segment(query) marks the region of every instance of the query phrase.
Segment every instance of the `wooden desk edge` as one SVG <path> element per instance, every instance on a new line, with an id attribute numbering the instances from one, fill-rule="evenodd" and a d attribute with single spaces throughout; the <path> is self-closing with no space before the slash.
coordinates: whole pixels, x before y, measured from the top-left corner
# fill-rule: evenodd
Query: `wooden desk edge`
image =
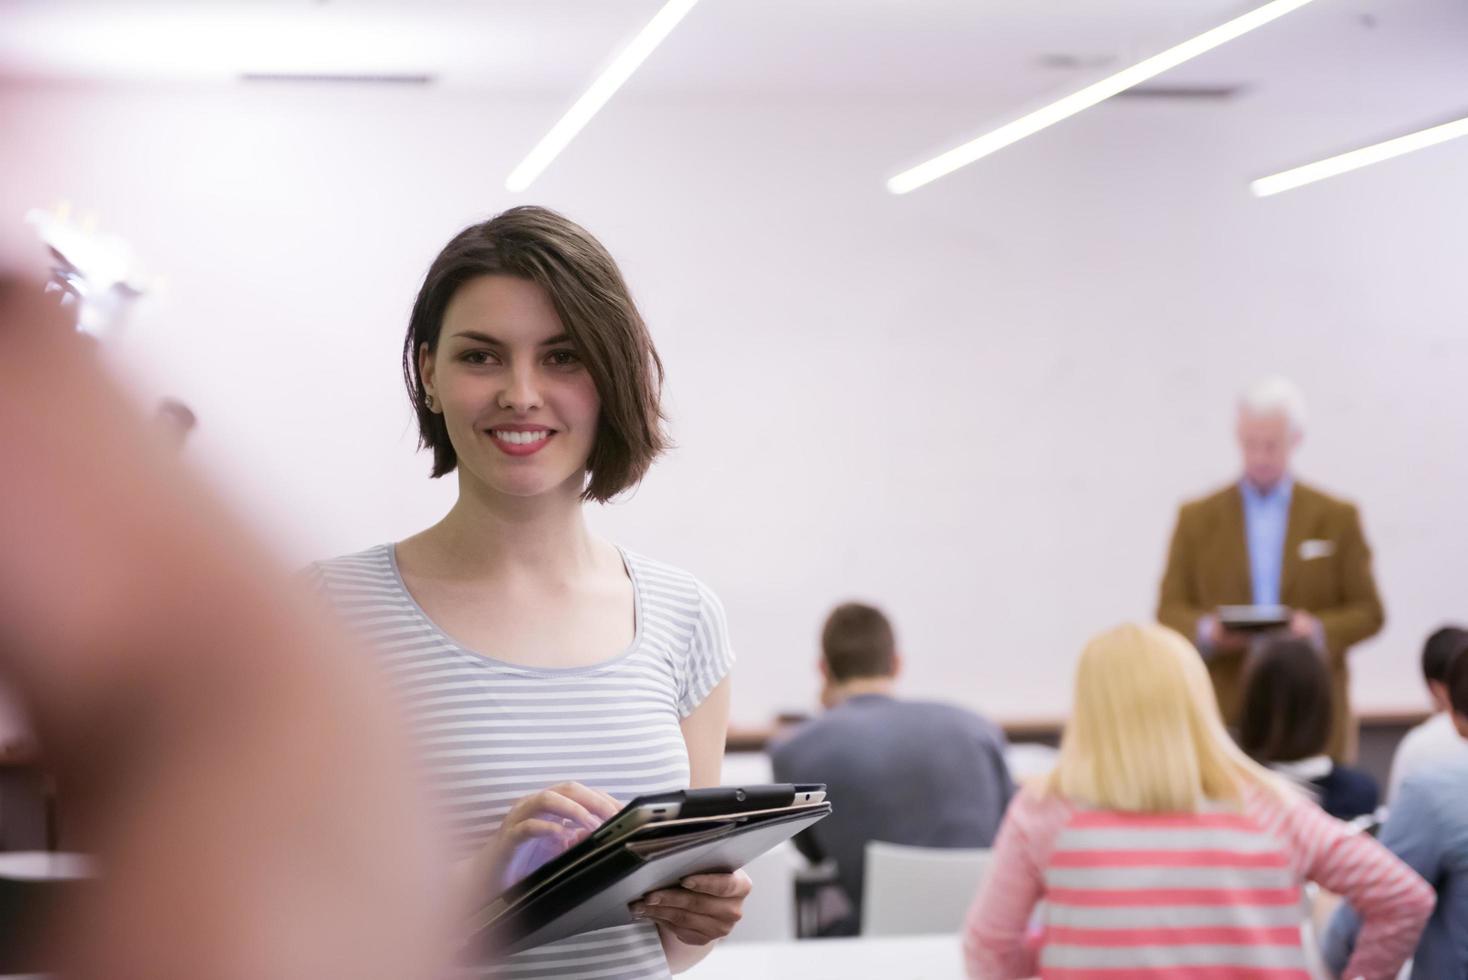
<path id="1" fill-rule="evenodd" d="M 1011 743 L 1038 740 L 1053 740 L 1058 737 L 1064 725 L 1064 720 L 1055 718 L 1005 719 L 999 723 Z M 783 726 L 774 723 L 757 726 L 734 725 L 730 727 L 726 741 L 726 752 L 762 752 Z M 1410 728 L 1424 721 L 1431 714 L 1424 710 L 1397 710 L 1361 713 L 1356 717 L 1362 728 Z"/>

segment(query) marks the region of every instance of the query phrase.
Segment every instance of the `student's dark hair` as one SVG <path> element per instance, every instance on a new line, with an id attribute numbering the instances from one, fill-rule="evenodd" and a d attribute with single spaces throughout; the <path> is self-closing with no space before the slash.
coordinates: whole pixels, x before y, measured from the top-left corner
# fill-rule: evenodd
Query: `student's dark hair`
<path id="1" fill-rule="evenodd" d="M 603 502 L 638 483 L 668 443 L 660 403 L 664 367 L 614 259 L 590 233 L 556 212 L 537 206 L 515 207 L 457 233 L 431 264 L 412 309 L 402 355 L 403 375 L 418 422 L 420 447 L 433 449 L 433 478 L 452 472 L 459 463 L 442 416 L 429 410 L 417 356 L 424 344 L 432 354 L 437 348 L 445 312 L 456 291 L 468 281 L 487 275 L 508 275 L 536 283 L 547 292 L 564 328 L 595 385 L 601 404 L 597 431 L 588 463 L 589 478 L 582 497 Z"/>
<path id="2" fill-rule="evenodd" d="M 839 683 L 858 678 L 893 676 L 896 668 L 895 634 L 887 617 L 875 607 L 855 602 L 838 605 L 827 617 L 821 636 L 822 653 L 832 680 Z"/>
<path id="3" fill-rule="evenodd" d="M 1422 672 L 1426 681 L 1445 682 L 1449 663 L 1457 649 L 1468 640 L 1468 631 L 1458 626 L 1448 625 L 1435 630 L 1425 641 L 1421 658 Z"/>
<path id="4" fill-rule="evenodd" d="M 1251 757 L 1262 764 L 1293 761 L 1324 753 L 1330 734 L 1333 711 L 1329 669 L 1320 653 L 1305 640 L 1280 637 L 1265 640 L 1251 656 L 1243 691 L 1243 704 L 1239 729 L 1239 746 Z"/>
<path id="5" fill-rule="evenodd" d="M 1445 671 L 1444 682 L 1448 690 L 1449 700 L 1452 710 L 1458 714 L 1468 718 L 1468 634 L 1465 634 L 1450 654 Z"/>

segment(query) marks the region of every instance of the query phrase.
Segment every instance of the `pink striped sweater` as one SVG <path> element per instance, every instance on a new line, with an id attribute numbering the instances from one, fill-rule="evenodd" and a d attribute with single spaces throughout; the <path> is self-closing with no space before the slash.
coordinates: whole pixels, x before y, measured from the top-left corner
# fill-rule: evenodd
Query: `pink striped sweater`
<path id="1" fill-rule="evenodd" d="M 1349 899 L 1365 920 L 1345 977 L 1391 980 L 1411 953 L 1434 905 L 1434 892 L 1418 875 L 1370 837 L 1353 833 L 1305 799 L 1283 801 L 1261 790 L 1250 791 L 1242 811 L 1219 809 L 1196 814 L 1137 814 L 1083 809 L 1056 797 L 1023 790 L 1013 801 L 997 836 L 989 875 L 968 916 L 963 943 L 968 974 L 984 980 L 1038 976 L 1051 980 L 1142 978 L 1195 980 L 1310 980 L 1302 937 L 1302 882 L 1310 880 Z"/>

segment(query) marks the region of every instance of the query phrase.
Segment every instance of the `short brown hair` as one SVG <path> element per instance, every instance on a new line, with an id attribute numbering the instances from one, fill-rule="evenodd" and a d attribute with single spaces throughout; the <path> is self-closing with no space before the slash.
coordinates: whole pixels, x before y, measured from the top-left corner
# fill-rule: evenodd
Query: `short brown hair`
<path id="1" fill-rule="evenodd" d="M 891 676 L 896 670 L 896 650 L 894 633 L 888 618 L 875 607 L 855 602 L 838 605 L 829 615 L 823 627 L 821 638 L 822 652 L 831 680 L 841 682 L 858 678 Z"/>
<path id="2" fill-rule="evenodd" d="M 1444 682 L 1448 689 L 1451 710 L 1468 719 L 1468 633 L 1459 639 L 1454 649 L 1450 654 L 1444 672 Z"/>
<path id="3" fill-rule="evenodd" d="M 1468 645 L 1468 630 L 1455 626 L 1444 626 L 1433 632 L 1425 642 L 1421 658 L 1422 671 L 1426 681 L 1446 682 L 1448 667 L 1459 648 Z"/>
<path id="4" fill-rule="evenodd" d="M 442 417 L 428 409 L 425 389 L 419 373 L 418 350 L 426 344 L 430 352 L 436 351 L 446 307 L 461 285 L 484 275 L 508 275 L 533 282 L 544 288 L 595 385 L 601 404 L 596 436 L 587 466 L 590 475 L 582 497 L 603 502 L 638 483 L 668 443 L 660 403 L 664 367 L 613 257 L 590 233 L 555 211 L 535 206 L 515 207 L 457 233 L 433 261 L 413 305 L 403 349 L 403 376 L 418 420 L 420 447 L 434 450 L 433 478 L 452 472 L 459 462 Z"/>
<path id="5" fill-rule="evenodd" d="M 1253 655 L 1245 683 L 1239 731 L 1240 748 L 1261 764 L 1293 761 L 1323 754 L 1329 741 L 1333 712 L 1329 669 L 1320 653 L 1305 640 L 1281 637 L 1264 640 Z"/>

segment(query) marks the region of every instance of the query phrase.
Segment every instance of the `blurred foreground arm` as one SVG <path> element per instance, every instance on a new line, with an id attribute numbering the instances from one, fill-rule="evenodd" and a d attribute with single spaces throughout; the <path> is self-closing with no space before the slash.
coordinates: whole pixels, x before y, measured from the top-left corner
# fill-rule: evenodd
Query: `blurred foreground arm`
<path id="1" fill-rule="evenodd" d="M 151 436 L 38 285 L 0 275 L 0 668 L 26 700 L 85 847 L 99 859 L 100 878 L 82 904 L 55 925 L 54 943 L 67 976 L 110 978 L 427 978 L 438 971 L 444 908 L 436 840 L 389 702 L 335 634 L 293 602 L 283 574 Z"/>

